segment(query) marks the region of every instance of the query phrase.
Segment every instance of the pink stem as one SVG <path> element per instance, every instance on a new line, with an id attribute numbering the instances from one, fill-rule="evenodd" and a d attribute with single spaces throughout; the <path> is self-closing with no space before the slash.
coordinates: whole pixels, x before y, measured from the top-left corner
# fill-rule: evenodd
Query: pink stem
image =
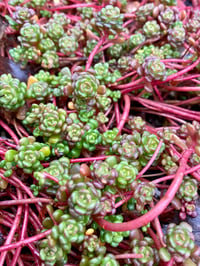
<path id="1" fill-rule="evenodd" d="M 1 120 L 0 121 L 0 125 L 5 131 L 6 129 L 6 131 L 12 138 L 17 145 L 19 142 L 19 140 L 15 133 Z"/>
<path id="2" fill-rule="evenodd" d="M 11 242 L 18 227 L 21 219 L 22 211 L 22 206 L 19 206 L 17 210 L 17 212 L 12 226 L 10 230 L 6 240 L 3 246 L 9 245 Z M 5 250 L 5 251 L 1 253 L 0 258 L 0 266 L 3 266 L 4 264 L 5 259 L 7 254 L 7 250 Z M 18 188 L 17 190 L 17 194 L 20 201 L 22 198 L 22 194 L 20 190 Z"/>
<path id="3" fill-rule="evenodd" d="M 3 246 L 0 247 L 0 252 L 8 251 L 12 249 L 15 249 L 16 248 L 25 246 L 33 242 L 38 241 L 43 238 L 44 238 L 50 234 L 51 233 L 51 229 L 47 230 L 41 233 L 36 235 L 17 242 L 12 244 L 7 244 Z"/>
<path id="4" fill-rule="evenodd" d="M 27 204 L 25 207 L 24 214 L 24 218 L 22 227 L 21 231 L 21 235 L 20 240 L 24 240 L 26 234 L 28 222 L 29 212 L 29 207 Z M 22 247 L 19 247 L 15 252 L 14 256 L 12 260 L 11 265 L 15 266 L 17 263 L 17 261 L 19 257 Z"/>
<path id="5" fill-rule="evenodd" d="M 200 77 L 200 74 L 191 74 L 193 75 L 184 76 L 186 77 L 182 77 L 179 79 L 174 80 L 176 81 L 179 82 L 177 81 L 181 82 L 187 80 L 192 80 L 192 79 Z"/>
<path id="6" fill-rule="evenodd" d="M 103 43 L 104 43 L 106 36 L 103 36 L 94 48 L 90 54 L 88 58 L 87 65 L 86 63 L 85 71 L 88 71 L 92 63 L 94 57 L 97 52 Z"/>
<path id="7" fill-rule="evenodd" d="M 179 105 L 192 104 L 199 103 L 200 99 L 200 96 L 197 96 L 186 100 L 175 102 L 177 103 L 174 103 L 172 104 L 178 106 Z"/>
<path id="8" fill-rule="evenodd" d="M 133 91 L 138 91 L 136 90 L 143 89 L 144 88 L 144 84 L 140 84 L 138 85 L 130 88 L 124 89 L 122 90 L 121 93 L 123 95 Z"/>
<path id="9" fill-rule="evenodd" d="M 21 187 L 20 188 L 23 190 L 28 194 L 30 198 L 35 198 L 35 196 L 33 195 L 31 190 L 21 181 L 15 176 L 14 175 L 14 174 L 9 178 L 4 177 L 2 173 L 3 172 L 1 168 L 0 173 L 0 177 L 4 180 L 5 180 L 9 183 L 17 187 Z M 37 203 L 36 206 L 36 207 L 39 213 L 40 213 L 40 207 Z M 17 183 L 17 186 L 16 185 Z"/>
<path id="10" fill-rule="evenodd" d="M 114 105 L 115 112 L 115 116 L 117 124 L 119 124 L 120 120 L 120 115 L 119 106 L 118 102 L 115 102 Z"/>
<path id="11" fill-rule="evenodd" d="M 197 66 L 200 62 L 200 56 L 195 62 L 187 67 L 186 67 L 182 70 L 173 74 L 169 76 L 163 81 L 156 81 L 154 84 L 158 85 L 159 84 L 165 83 L 169 81 L 173 80 L 180 76 L 185 74 Z"/>
<path id="12" fill-rule="evenodd" d="M 156 94 L 161 102 L 163 102 L 163 99 L 161 94 L 157 86 L 155 84 L 153 87 L 154 89 Z"/>
<path id="13" fill-rule="evenodd" d="M 100 160 L 104 160 L 109 157 L 111 156 L 111 155 L 104 155 L 96 157 L 84 158 L 70 159 L 70 163 L 78 163 L 87 162 Z M 113 156 L 114 156 L 116 155 L 112 155 Z"/>
<path id="14" fill-rule="evenodd" d="M 123 80 L 135 74 L 136 72 L 137 71 L 133 71 L 117 79 L 116 82 L 122 81 Z M 137 78 L 138 74 L 137 73 L 134 77 L 134 79 Z M 110 85 L 111 87 L 115 85 L 113 84 Z"/>
<path id="15" fill-rule="evenodd" d="M 144 215 L 133 220 L 128 222 L 118 223 L 112 223 L 105 220 L 101 217 L 94 217 L 94 220 L 104 229 L 110 231 L 120 232 L 121 231 L 126 231 L 136 229 L 146 225 L 147 224 L 153 220 L 163 212 L 167 207 L 170 203 L 171 201 L 174 197 L 181 184 L 183 177 L 185 173 L 186 164 L 189 157 L 193 151 L 191 149 L 187 149 L 189 150 L 184 151 L 180 160 L 180 164 L 178 169 L 173 180 L 166 193 L 160 201 L 148 212 L 144 214 Z"/>
<path id="16" fill-rule="evenodd" d="M 166 247 L 166 244 L 164 242 L 164 234 L 162 230 L 160 222 L 158 217 L 156 217 L 152 222 L 155 228 L 161 244 L 163 247 Z M 155 206 L 153 202 L 151 204 L 150 202 L 150 207 L 153 208 Z"/>
<path id="17" fill-rule="evenodd" d="M 59 180 L 58 179 L 47 172 L 42 172 L 42 174 L 43 174 L 45 179 L 48 179 L 53 181 L 58 184 L 59 184 Z"/>
<path id="18" fill-rule="evenodd" d="M 52 199 L 42 198 L 30 198 L 32 199 L 28 198 L 30 199 L 23 199 L 13 200 L 9 200 L 1 201 L 0 203 L 0 207 L 3 206 L 10 206 L 19 205 L 26 204 L 41 203 L 48 203 L 48 204 L 52 202 Z"/>
<path id="19" fill-rule="evenodd" d="M 54 11 L 65 10 L 77 8 L 84 7 L 89 7 L 98 8 L 98 9 L 102 7 L 100 6 L 95 6 L 94 4 L 88 3 L 83 3 L 85 4 L 77 3 L 79 4 L 70 5 L 66 5 L 53 8 L 46 8 L 45 6 L 45 10 Z"/>
<path id="20" fill-rule="evenodd" d="M 120 121 L 117 127 L 119 131 L 118 134 L 119 135 L 121 134 L 121 130 L 122 130 L 127 119 L 130 111 L 130 103 L 131 105 L 130 97 L 128 95 L 124 95 L 125 106 L 124 109 L 122 116 L 121 115 Z"/>
<path id="21" fill-rule="evenodd" d="M 146 79 L 143 77 L 141 78 L 136 80 L 132 82 L 125 84 L 115 86 L 116 89 L 125 89 L 130 88 L 144 81 Z"/>
<path id="22" fill-rule="evenodd" d="M 198 87 L 195 86 L 191 87 L 184 87 L 186 86 L 182 87 L 170 86 L 165 86 L 164 88 L 171 91 L 182 91 L 186 92 L 195 91 L 200 92 L 200 87 L 196 86 Z"/>
<path id="23" fill-rule="evenodd" d="M 148 108 L 156 110 L 155 109 L 159 110 L 157 111 L 162 111 L 174 114 L 180 116 L 185 118 L 183 119 L 194 120 L 200 121 L 200 113 L 195 111 L 191 111 L 180 107 L 174 106 L 172 106 L 168 104 L 157 102 L 150 100 L 142 98 L 134 97 L 130 97 L 133 99 L 139 102 Z"/>
<path id="24" fill-rule="evenodd" d="M 139 179 L 150 167 L 155 160 L 160 150 L 163 143 L 163 142 L 161 139 L 153 155 L 146 165 L 138 174 L 136 178 Z"/>
<path id="25" fill-rule="evenodd" d="M 115 255 L 115 259 L 128 259 L 132 258 L 135 259 L 133 258 L 137 259 L 142 258 L 145 256 L 143 254 L 139 254 L 135 253 L 137 254 L 132 253 L 128 254 L 129 253 L 127 253 L 123 254 Z"/>
<path id="26" fill-rule="evenodd" d="M 115 204 L 115 209 L 119 207 L 125 203 L 126 202 L 134 196 L 132 194 L 128 196 L 121 200 Z"/>
<path id="27" fill-rule="evenodd" d="M 151 228 L 149 227 L 147 230 L 148 233 L 153 240 L 157 250 L 158 250 L 162 247 L 161 246 L 160 242 L 157 236 Z"/>

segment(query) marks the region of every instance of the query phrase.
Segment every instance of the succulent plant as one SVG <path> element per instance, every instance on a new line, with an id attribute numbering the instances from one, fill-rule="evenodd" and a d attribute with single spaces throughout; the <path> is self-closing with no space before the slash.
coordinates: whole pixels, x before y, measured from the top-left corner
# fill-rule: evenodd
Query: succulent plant
<path id="1" fill-rule="evenodd" d="M 149 237 L 144 237 L 143 239 L 139 240 L 140 239 L 135 239 L 131 241 L 130 245 L 132 249 L 132 252 L 138 254 L 143 254 L 143 258 L 137 259 L 131 259 L 132 265 L 157 265 L 159 261 L 159 256 L 158 258 L 157 250 L 152 248 L 153 242 L 153 240 Z"/>
<path id="2" fill-rule="evenodd" d="M 76 185 L 68 200 L 70 214 L 74 217 L 77 217 L 81 215 L 90 215 L 95 213 L 99 211 L 98 209 L 100 205 L 99 203 L 100 195 L 101 197 L 101 193 L 97 188 L 96 190 L 92 183 L 86 182 L 88 183 L 80 183 Z"/>
<path id="3" fill-rule="evenodd" d="M 15 110 L 20 107 L 24 105 L 25 101 L 26 84 L 24 82 L 20 82 L 19 80 L 12 77 L 11 74 L 2 74 L 0 78 L 0 106 L 10 110 Z"/>
<path id="4" fill-rule="evenodd" d="M 196 200 L 198 197 L 198 191 L 197 180 L 188 176 L 185 176 L 181 185 L 177 193 L 177 197 L 181 199 L 183 199 L 188 202 L 193 201 L 191 200 Z"/>
<path id="5" fill-rule="evenodd" d="M 153 80 L 164 80 L 166 77 L 166 68 L 164 63 L 162 62 L 161 62 L 160 58 L 159 58 L 155 56 L 148 56 L 150 57 L 146 57 L 144 62 L 142 65 L 142 69 L 137 69 L 140 75 L 142 70 L 144 74 L 147 81 L 151 82 Z"/>
<path id="6" fill-rule="evenodd" d="M 185 40 L 186 36 L 186 32 L 183 26 L 182 22 L 176 21 L 171 27 L 168 31 L 168 37 L 167 35 L 168 40 L 172 46 L 176 47 L 182 45 Z"/>
<path id="7" fill-rule="evenodd" d="M 173 223 L 170 224 L 167 229 L 167 233 L 165 237 L 165 241 L 167 245 L 167 248 L 169 252 L 174 258 L 176 262 L 183 262 L 188 258 L 189 258 L 193 250 L 195 245 L 194 241 L 194 237 L 192 233 L 192 228 L 190 225 L 185 222 L 182 222 L 178 225 L 177 225 Z"/>
<path id="8" fill-rule="evenodd" d="M 20 30 L 20 37 L 19 35 L 18 39 L 22 45 L 27 47 L 28 46 L 34 45 L 38 44 L 43 37 L 43 35 L 41 31 L 40 26 L 37 24 L 32 24 L 28 22 L 26 23 L 24 23 Z"/>
<path id="9" fill-rule="evenodd" d="M 97 14 L 95 19 L 93 22 L 96 28 L 100 31 L 105 31 L 105 33 L 114 35 L 121 32 L 123 28 L 122 29 L 123 19 L 123 14 L 120 14 L 120 9 L 111 5 L 106 5 L 105 7 L 100 10 Z"/>
<path id="10" fill-rule="evenodd" d="M 133 181 L 131 184 L 131 189 L 134 191 L 133 196 L 136 201 L 136 208 L 138 211 L 142 211 L 143 210 L 145 205 L 151 203 L 154 195 L 155 193 L 155 185 L 151 182 L 143 182 Z"/>
<path id="11" fill-rule="evenodd" d="M 157 24 L 156 20 L 152 20 L 154 21 L 148 21 L 144 24 L 143 29 L 144 35 L 149 38 L 155 37 L 160 35 L 160 27 L 158 23 Z"/>

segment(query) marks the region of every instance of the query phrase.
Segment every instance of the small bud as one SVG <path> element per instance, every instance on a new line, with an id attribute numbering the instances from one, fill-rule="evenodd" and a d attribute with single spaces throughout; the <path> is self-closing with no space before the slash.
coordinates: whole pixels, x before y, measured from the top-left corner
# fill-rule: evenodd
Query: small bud
<path id="1" fill-rule="evenodd" d="M 69 102 L 68 104 L 68 108 L 71 110 L 74 110 L 75 108 L 74 103 L 73 102 Z"/>
<path id="2" fill-rule="evenodd" d="M 90 228 L 86 230 L 85 235 L 89 236 L 93 234 L 94 233 L 94 229 L 92 228 Z"/>

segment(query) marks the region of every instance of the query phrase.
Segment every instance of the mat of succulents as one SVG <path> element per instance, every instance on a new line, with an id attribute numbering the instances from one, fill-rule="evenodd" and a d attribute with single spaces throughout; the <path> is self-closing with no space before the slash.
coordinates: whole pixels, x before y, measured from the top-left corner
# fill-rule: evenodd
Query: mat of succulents
<path id="1" fill-rule="evenodd" d="M 191 266 L 200 265 L 200 202 L 199 197 L 200 161 L 200 1 L 168 0 L 147 1 L 109 0 L 90 1 L 74 0 L 0 0 L 0 201 L 0 265 L 23 266 L 130 266 Z"/>

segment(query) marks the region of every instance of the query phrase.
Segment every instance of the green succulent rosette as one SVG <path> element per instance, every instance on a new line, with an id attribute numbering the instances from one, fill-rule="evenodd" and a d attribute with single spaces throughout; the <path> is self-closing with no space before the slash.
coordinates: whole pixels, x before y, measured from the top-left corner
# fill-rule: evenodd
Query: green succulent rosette
<path id="1" fill-rule="evenodd" d="M 42 38 L 42 39 L 39 44 L 38 47 L 39 48 L 42 53 L 43 51 L 43 53 L 50 50 L 56 51 L 57 49 L 54 42 L 51 38 L 45 37 L 47 38 Z"/>
<path id="2" fill-rule="evenodd" d="M 34 45 L 38 44 L 43 37 L 43 35 L 41 31 L 40 26 L 37 24 L 25 23 L 20 30 L 20 37 L 19 35 L 18 39 L 23 46 L 28 47 L 26 46 L 31 47 L 29 46 Z"/>
<path id="3" fill-rule="evenodd" d="M 74 89 L 74 96 L 82 100 L 87 101 L 96 96 L 99 85 L 99 81 L 95 78 L 96 77 L 88 72 L 81 72 L 79 73 L 75 73 L 72 77 L 73 82 L 72 85 Z"/>
<path id="4" fill-rule="evenodd" d="M 61 265 L 65 265 L 63 264 L 67 262 L 67 256 L 66 254 L 60 246 L 57 246 L 51 247 L 48 245 L 48 241 L 47 239 L 40 241 L 40 257 L 41 259 L 45 264 L 46 265 L 52 266 L 58 263 L 61 263 Z"/>
<path id="5" fill-rule="evenodd" d="M 124 161 L 121 161 L 120 163 L 114 166 L 118 174 L 116 179 L 115 182 L 116 186 L 118 186 L 120 188 L 128 188 L 128 187 L 135 179 L 138 172 L 137 168 L 128 163 Z"/>
<path id="6" fill-rule="evenodd" d="M 195 200 L 198 198 L 198 181 L 195 179 L 188 176 L 185 176 L 178 191 L 177 192 L 176 196 L 181 199 L 188 202 Z"/>
<path id="7" fill-rule="evenodd" d="M 108 130 L 102 134 L 102 141 L 103 145 L 112 145 L 113 143 L 114 142 L 119 140 L 121 138 L 118 136 L 118 132 L 119 132 L 117 128 L 113 128 L 112 130 Z"/>
<path id="8" fill-rule="evenodd" d="M 119 262 L 116 260 L 114 255 L 112 254 L 108 254 L 102 259 L 101 264 L 103 266 L 120 266 Z"/>
<path id="9" fill-rule="evenodd" d="M 66 238 L 69 242 L 74 243 L 80 243 L 84 240 L 85 234 L 84 236 L 85 230 L 85 226 L 81 223 L 75 219 L 70 217 L 70 215 L 64 215 L 60 217 L 61 221 L 58 226 L 53 226 L 51 234 L 52 238 L 59 241 L 60 236 L 62 235 L 62 237 Z"/>
<path id="10" fill-rule="evenodd" d="M 143 150 L 141 157 L 140 156 L 141 164 L 143 159 L 148 160 L 151 158 L 155 151 L 159 143 L 159 140 L 157 136 L 146 131 L 143 132 L 141 139 L 141 147 Z M 163 152 L 165 148 L 165 144 L 163 143 L 162 142 L 161 148 L 156 158 L 156 161 L 160 156 L 162 152 Z"/>
<path id="11" fill-rule="evenodd" d="M 14 78 L 9 74 L 4 74 L 0 76 L 0 106 L 6 109 L 11 110 L 15 110 L 25 104 L 25 99 L 26 85 L 24 82 L 20 82 L 18 79 Z"/>
<path id="12" fill-rule="evenodd" d="M 127 43 L 128 49 L 132 49 L 145 41 L 145 36 L 141 33 L 137 32 L 139 33 L 132 34 L 128 40 Z"/>
<path id="13" fill-rule="evenodd" d="M 43 143 L 37 142 L 36 142 L 34 137 L 30 136 L 27 138 L 25 137 L 20 139 L 19 144 L 17 151 L 15 150 L 8 150 L 5 155 L 5 157 L 6 161 L 10 161 L 14 163 L 17 167 L 22 168 L 25 173 L 31 173 L 34 171 L 43 169 L 43 167 L 40 162 L 50 155 L 50 150 L 49 146 Z"/>
<path id="14" fill-rule="evenodd" d="M 155 185 L 151 182 L 141 182 L 137 180 L 138 181 L 133 181 L 131 185 L 131 189 L 134 191 L 133 196 L 136 201 L 136 208 L 139 212 L 140 211 L 144 210 L 144 208 L 146 204 L 150 204 L 152 202 L 154 194 L 155 194 Z"/>
<path id="15" fill-rule="evenodd" d="M 59 46 L 60 52 L 62 52 L 63 54 L 72 55 L 70 54 L 76 51 L 78 47 L 78 43 L 75 37 L 74 36 L 70 36 L 66 34 L 64 34 L 59 40 Z"/>
<path id="16" fill-rule="evenodd" d="M 92 183 L 86 182 L 88 183 L 80 183 L 76 185 L 68 200 L 70 214 L 74 217 L 77 217 L 81 215 L 89 215 L 93 214 L 97 212 L 100 205 L 99 201 L 101 196 L 101 194 L 100 190 L 96 189 L 95 188 Z"/>
<path id="17" fill-rule="evenodd" d="M 181 21 L 177 21 L 169 28 L 168 33 L 168 34 L 167 38 L 169 42 L 173 47 L 177 47 L 183 44 L 185 40 L 186 36 L 186 31 L 184 27 L 182 22 Z"/>
<path id="18" fill-rule="evenodd" d="M 55 68 L 59 66 L 59 58 L 56 52 L 57 51 L 50 50 L 46 51 L 46 52 L 42 54 L 41 61 L 41 66 L 46 69 L 50 69 Z"/>
<path id="19" fill-rule="evenodd" d="M 83 147 L 88 150 L 90 151 L 94 151 L 96 147 L 96 145 L 100 144 L 102 139 L 100 132 L 96 129 L 91 129 L 87 131 L 83 136 Z"/>
<path id="20" fill-rule="evenodd" d="M 143 256 L 143 258 L 136 259 L 132 259 L 133 266 L 134 265 L 146 265 L 144 266 L 151 265 L 159 265 L 159 259 L 157 250 L 152 247 L 153 243 L 154 244 L 153 240 L 149 237 L 145 237 L 141 240 L 135 239 L 131 241 L 130 245 L 132 249 L 132 252 L 136 254 L 142 254 Z"/>
<path id="21" fill-rule="evenodd" d="M 67 125 L 66 131 L 67 135 L 66 138 L 68 141 L 75 142 L 75 143 L 82 140 L 82 137 L 84 134 L 83 124 L 81 123 L 75 123 L 73 124 L 72 124 L 68 126 Z"/>
<path id="22" fill-rule="evenodd" d="M 155 7 L 154 3 L 149 3 L 139 6 L 135 13 L 136 15 L 136 19 L 141 22 L 145 22 L 147 17 L 152 15 L 153 13 L 153 11 Z"/>
<path id="23" fill-rule="evenodd" d="M 26 92 L 26 97 L 29 98 L 36 99 L 38 101 L 44 101 L 51 93 L 51 89 L 48 84 L 48 83 L 41 81 L 36 82 L 32 83 Z"/>
<path id="24" fill-rule="evenodd" d="M 122 26 L 123 22 L 123 14 L 120 14 L 120 9 L 111 5 L 107 5 L 104 7 L 98 12 L 96 17 L 93 22 L 92 22 L 95 27 L 96 28 L 100 31 L 104 31 L 108 34 L 114 35 L 121 32 L 123 28 Z"/>
<path id="25" fill-rule="evenodd" d="M 44 172 L 48 173 L 52 176 L 56 178 L 58 181 L 60 186 L 63 185 L 65 185 L 70 178 L 69 172 L 70 164 L 69 159 L 66 157 L 61 157 L 60 159 L 51 161 L 49 165 L 50 166 L 43 169 L 41 170 L 43 171 L 38 171 L 39 169 L 38 170 L 34 172 L 34 176 L 38 181 L 39 186 L 42 187 L 46 186 L 50 187 L 54 186 L 55 188 L 55 183 L 53 180 L 46 178 L 44 178 Z"/>
<path id="26" fill-rule="evenodd" d="M 143 29 L 144 35 L 149 38 L 155 37 L 160 35 L 161 31 L 160 33 L 160 27 L 156 20 L 151 20 L 153 21 L 148 21 L 144 24 Z"/>
<path id="27" fill-rule="evenodd" d="M 146 80 L 150 82 L 153 80 L 165 80 L 166 76 L 166 68 L 164 63 L 162 62 L 161 62 L 160 58 L 159 58 L 155 56 L 149 56 L 147 57 L 146 57 L 144 62 L 142 66 L 145 76 Z"/>
<path id="28" fill-rule="evenodd" d="M 58 23 L 53 20 L 50 20 L 52 21 L 48 21 L 50 22 L 46 24 L 47 33 L 49 37 L 50 38 L 54 41 L 58 41 L 64 34 L 64 30 L 63 26 L 59 23 Z"/>
<path id="29" fill-rule="evenodd" d="M 40 120 L 40 123 L 37 129 L 34 130 L 35 135 L 48 136 L 58 134 L 65 130 L 66 126 L 65 122 L 66 118 L 66 112 L 65 110 L 60 108 L 60 109 L 55 108 L 53 111 L 53 107 L 49 112 L 44 112 L 43 115 Z"/>
<path id="30" fill-rule="evenodd" d="M 23 24 L 30 22 L 31 18 L 35 15 L 35 11 L 33 9 L 25 7 L 17 6 L 15 10 L 12 15 L 12 19 L 14 20 L 16 24 L 13 25 L 13 28 L 17 30 L 22 26 L 23 26 Z M 12 27 L 12 24 L 11 25 Z"/>
<path id="31" fill-rule="evenodd" d="M 62 12 L 58 12 L 60 13 L 54 13 L 53 16 L 53 20 L 58 24 L 65 26 L 69 24 L 70 23 L 70 19 L 66 17 L 66 14 Z"/>
<path id="32" fill-rule="evenodd" d="M 165 236 L 165 240 L 169 253 L 172 255 L 176 262 L 180 263 L 184 262 L 187 258 L 189 258 L 195 246 L 194 239 L 194 237 L 192 233 L 192 227 L 188 224 L 186 222 L 182 222 L 178 225 L 177 225 L 173 223 L 169 224 L 166 235 Z"/>

